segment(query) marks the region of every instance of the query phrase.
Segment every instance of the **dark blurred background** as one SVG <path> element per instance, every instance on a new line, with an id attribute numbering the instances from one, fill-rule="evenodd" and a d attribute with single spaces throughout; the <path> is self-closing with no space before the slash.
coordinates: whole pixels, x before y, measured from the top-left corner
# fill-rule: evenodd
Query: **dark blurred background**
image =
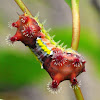
<path id="1" fill-rule="evenodd" d="M 60 84 L 62 88 L 62 89 L 61 93 L 52 95 L 54 94 L 49 93 L 47 89 L 46 88 L 47 83 L 51 81 L 51 79 L 47 73 L 44 69 L 41 69 L 41 67 L 39 63 L 34 57 L 31 51 L 20 42 L 16 42 L 13 46 L 6 40 L 9 35 L 13 36 L 15 34 L 16 30 L 17 29 L 10 29 L 8 26 L 8 22 L 10 23 L 18 20 L 18 18 L 17 11 L 19 14 L 23 14 L 23 13 L 14 1 L 15 0 L 0 0 L 0 98 L 4 100 L 57 100 L 76 100 L 72 89 L 70 88 L 69 81 L 65 81 Z M 87 62 L 86 65 L 86 72 L 81 74 L 82 75 L 78 76 L 78 80 L 81 81 L 81 87 L 83 95 L 85 99 L 86 100 L 100 100 L 100 47 L 100 0 L 80 0 L 80 9 L 81 29 L 81 33 L 79 46 L 78 51 L 80 53 L 84 56 Z M 65 0 L 23 0 L 23 1 L 27 6 L 30 10 L 34 17 L 39 11 L 40 13 L 40 17 L 39 15 L 40 22 L 42 22 L 47 19 L 45 26 L 46 29 L 52 28 L 51 32 L 50 30 L 50 35 L 56 35 L 54 39 L 56 41 L 60 40 L 66 44 L 68 45 L 68 49 L 71 45 L 72 31 L 72 18 L 71 11 L 69 7 L 64 1 Z"/>

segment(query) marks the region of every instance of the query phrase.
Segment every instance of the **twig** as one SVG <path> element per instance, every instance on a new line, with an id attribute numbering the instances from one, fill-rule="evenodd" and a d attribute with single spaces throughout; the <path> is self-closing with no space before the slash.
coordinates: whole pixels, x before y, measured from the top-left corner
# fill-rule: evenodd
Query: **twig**
<path id="1" fill-rule="evenodd" d="M 72 49 L 77 50 L 78 48 L 80 36 L 80 20 L 79 7 L 79 1 L 77 0 L 72 0 L 72 18 L 73 22 L 72 20 L 73 24 L 73 28 L 71 29 L 73 29 L 72 34 L 72 41 L 71 45 Z M 77 99 L 78 100 L 84 100 L 80 87 L 78 87 L 78 84 L 74 86 L 77 88 L 73 88 L 75 95 Z"/>
<path id="2" fill-rule="evenodd" d="M 80 20 L 79 7 L 79 3 L 77 3 L 77 0 L 72 0 L 72 16 L 73 24 L 73 28 L 72 41 L 71 45 L 72 49 L 77 50 L 78 48 L 79 41 L 80 37 Z"/>
<path id="3" fill-rule="evenodd" d="M 28 16 L 29 15 L 31 17 L 33 17 L 29 10 L 28 9 L 22 1 L 23 0 L 15 0 L 15 1 L 23 12 L 26 12 Z"/>

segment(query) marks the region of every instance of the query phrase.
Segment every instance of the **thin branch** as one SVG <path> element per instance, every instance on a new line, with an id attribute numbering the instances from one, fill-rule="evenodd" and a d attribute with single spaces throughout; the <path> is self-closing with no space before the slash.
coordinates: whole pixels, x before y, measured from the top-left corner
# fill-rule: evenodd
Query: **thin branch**
<path id="1" fill-rule="evenodd" d="M 22 1 L 23 0 L 15 0 L 15 1 L 22 11 L 27 13 L 27 15 L 30 15 L 28 16 L 33 17 L 29 10 L 28 9 Z"/>
<path id="2" fill-rule="evenodd" d="M 80 36 L 80 20 L 79 7 L 79 0 L 72 0 L 72 21 L 73 19 L 72 23 L 73 21 L 73 26 L 72 31 L 73 29 L 72 34 L 72 41 L 71 45 L 72 49 L 77 50 L 78 48 Z M 77 88 L 73 88 L 75 95 L 77 99 L 78 100 L 84 100 L 80 87 L 78 87 L 78 84 L 74 86 Z"/>
<path id="3" fill-rule="evenodd" d="M 74 87 L 76 87 L 76 88 L 73 88 L 74 94 L 75 94 L 75 96 L 76 96 L 77 100 L 84 100 L 84 97 L 83 97 L 80 87 L 78 86 L 78 84 L 76 85 Z M 73 86 L 72 87 L 73 87 Z"/>
<path id="4" fill-rule="evenodd" d="M 73 30 L 72 37 L 72 41 L 71 45 L 72 49 L 77 50 L 78 48 L 80 36 L 80 20 L 79 7 L 79 3 L 77 3 L 77 0 L 72 0 L 72 16 L 73 24 L 73 28 L 72 32 Z"/>

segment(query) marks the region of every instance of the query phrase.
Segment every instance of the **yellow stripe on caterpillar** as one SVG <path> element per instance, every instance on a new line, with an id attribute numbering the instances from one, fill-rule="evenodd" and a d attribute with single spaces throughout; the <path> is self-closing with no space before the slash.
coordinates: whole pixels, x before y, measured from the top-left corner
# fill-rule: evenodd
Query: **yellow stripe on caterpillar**
<path id="1" fill-rule="evenodd" d="M 48 54 L 51 54 L 51 50 L 46 46 L 46 43 L 45 45 L 41 38 L 37 38 L 37 43 L 41 48 L 42 50 Z"/>

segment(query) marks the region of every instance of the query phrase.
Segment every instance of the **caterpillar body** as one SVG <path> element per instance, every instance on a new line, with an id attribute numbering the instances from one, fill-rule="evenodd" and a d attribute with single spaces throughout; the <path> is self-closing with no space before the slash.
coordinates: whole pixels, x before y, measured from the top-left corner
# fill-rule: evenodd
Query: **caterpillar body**
<path id="1" fill-rule="evenodd" d="M 36 56 L 39 60 L 43 67 L 49 74 L 52 79 L 52 82 L 51 87 L 53 88 L 57 88 L 60 83 L 61 82 L 65 80 L 69 80 L 73 83 L 71 84 L 74 85 L 78 83 L 76 78 L 80 73 L 85 72 L 85 62 L 86 62 L 82 56 L 78 53 L 75 51 L 71 49 L 66 49 L 62 48 L 55 42 L 50 39 L 49 35 L 47 35 L 41 26 L 41 24 L 37 22 L 36 18 L 30 18 L 26 13 L 24 14 L 19 16 L 19 20 L 16 22 L 12 23 L 12 26 L 17 28 L 17 30 L 16 34 L 12 37 L 10 37 L 10 40 L 13 44 L 16 41 L 20 41 L 25 44 L 26 47 L 27 45 Z"/>

